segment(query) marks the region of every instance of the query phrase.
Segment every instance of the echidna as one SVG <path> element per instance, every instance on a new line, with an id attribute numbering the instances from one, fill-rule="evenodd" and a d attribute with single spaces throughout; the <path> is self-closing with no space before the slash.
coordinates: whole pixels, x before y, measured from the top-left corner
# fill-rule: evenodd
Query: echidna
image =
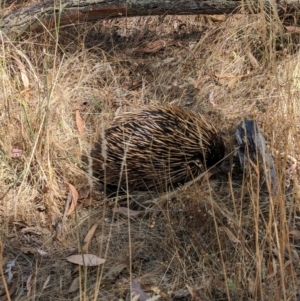
<path id="1" fill-rule="evenodd" d="M 105 130 L 104 137 L 100 138 L 91 151 L 93 174 L 101 183 L 106 183 L 107 187 L 114 188 L 121 187 L 125 190 L 133 191 L 138 190 L 143 191 L 147 190 L 166 191 L 195 178 L 205 170 L 219 162 L 224 157 L 225 149 L 224 143 L 221 137 L 213 126 L 205 120 L 203 116 L 199 116 L 188 110 L 174 105 L 162 105 L 160 106 L 145 106 L 133 112 L 124 113 L 116 117 L 109 128 Z"/>

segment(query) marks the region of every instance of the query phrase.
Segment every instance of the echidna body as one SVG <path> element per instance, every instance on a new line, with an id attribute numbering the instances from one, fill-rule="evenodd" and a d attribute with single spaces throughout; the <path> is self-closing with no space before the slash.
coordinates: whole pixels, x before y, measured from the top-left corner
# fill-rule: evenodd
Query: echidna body
<path id="1" fill-rule="evenodd" d="M 216 164 L 224 157 L 225 147 L 222 139 L 213 126 L 205 120 L 203 116 L 199 116 L 188 110 L 174 105 L 164 105 L 162 106 L 147 106 L 133 112 L 124 113 L 116 117 L 109 128 L 105 130 L 104 137 L 100 138 L 91 152 L 94 176 L 108 187 L 122 188 L 129 191 L 140 190 L 147 190 L 166 191 L 195 178 L 207 168 Z"/>

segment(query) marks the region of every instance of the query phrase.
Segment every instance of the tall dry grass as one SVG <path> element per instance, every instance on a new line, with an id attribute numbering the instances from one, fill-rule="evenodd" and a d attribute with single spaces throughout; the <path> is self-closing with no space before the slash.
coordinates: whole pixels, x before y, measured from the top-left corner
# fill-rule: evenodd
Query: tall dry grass
<path id="1" fill-rule="evenodd" d="M 299 171 L 297 166 L 290 173 L 289 167 L 299 159 L 299 132 L 299 43 L 297 34 L 286 30 L 274 17 L 259 15 L 255 16 L 235 15 L 216 21 L 215 18 L 198 16 L 180 17 L 147 17 L 108 21 L 62 29 L 59 33 L 48 32 L 17 41 L 4 37 L 1 45 L 0 134 L 0 196 L 2 281 L 0 291 L 2 299 L 21 300 L 131 300 L 131 291 L 138 291 L 134 280 L 139 279 L 142 290 L 150 296 L 160 296 L 161 300 L 299 300 L 299 292 Z M 138 216 L 129 218 L 113 210 L 119 205 L 116 199 L 103 201 L 101 194 L 91 194 L 89 188 L 90 181 L 81 165 L 82 155 L 87 155 L 93 143 L 116 114 L 143 104 L 159 104 L 168 102 L 187 107 L 196 112 L 204 114 L 224 135 L 229 156 L 227 161 L 236 159 L 234 133 L 236 127 L 244 117 L 256 119 L 265 135 L 270 150 L 274 156 L 281 185 L 277 196 L 260 193 L 257 174 L 243 175 L 236 163 L 231 174 L 212 177 L 207 183 L 197 184 L 179 192 L 173 197 L 159 201 L 158 196 L 135 196 L 121 201 L 122 206 L 141 211 Z M 89 252 L 107 260 L 97 268 L 80 268 L 64 260 L 67 256 L 82 250 L 87 232 L 96 222 L 98 226 L 89 246 Z M 79 191 L 79 201 L 75 210 L 67 219 L 63 219 L 69 188 L 70 183 Z M 146 50 L 159 40 L 166 46 L 151 52 Z M 84 133 L 79 133 L 80 121 L 79 115 L 84 120 Z M 150 202 L 154 198 L 158 200 L 155 206 Z"/>

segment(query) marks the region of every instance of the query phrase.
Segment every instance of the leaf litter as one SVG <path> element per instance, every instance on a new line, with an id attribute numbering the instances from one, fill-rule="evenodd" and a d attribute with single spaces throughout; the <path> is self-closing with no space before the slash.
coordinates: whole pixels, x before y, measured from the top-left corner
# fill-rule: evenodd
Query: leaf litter
<path id="1" fill-rule="evenodd" d="M 104 263 L 105 261 L 106 260 L 98 257 L 98 256 L 91 254 L 76 254 L 67 257 L 66 260 L 72 263 L 82 266 L 97 266 Z"/>
<path id="2" fill-rule="evenodd" d="M 22 65 L 14 69 L 3 67 L 0 112 L 3 133 L 10 133 L 1 137 L 1 155 L 0 184 L 6 192 L 0 202 L 1 234 L 8 263 L 24 246 L 45 252 L 47 256 L 35 256 L 30 252 L 18 256 L 13 267 L 8 268 L 4 278 L 13 277 L 8 285 L 13 299 L 17 296 L 12 286 L 26 287 L 26 279 L 35 272 L 32 267 L 38 266 L 38 274 L 30 280 L 37 296 L 40 292 L 42 300 L 51 300 L 54 291 L 60 299 L 75 299 L 85 294 L 86 299 L 111 300 L 130 300 L 131 279 L 140 279 L 141 283 L 134 298 L 148 298 L 154 287 L 159 288 L 161 300 L 212 300 L 297 299 L 299 273 L 297 269 L 299 236 L 299 193 L 292 188 L 276 200 L 259 195 L 255 175 L 248 180 L 241 174 L 233 179 L 233 173 L 211 178 L 206 183 L 193 185 L 166 197 L 156 196 L 156 216 L 133 202 L 118 210 L 116 199 L 107 200 L 95 189 L 90 188 L 90 197 L 97 199 L 89 205 L 77 211 L 79 198 L 88 181 L 80 165 L 82 154 L 87 155 L 91 146 L 117 113 L 133 109 L 139 105 L 171 102 L 205 115 L 223 134 L 229 153 L 234 153 L 235 146 L 233 136 L 236 127 L 244 117 L 254 118 L 261 126 L 270 148 L 298 159 L 299 135 L 298 80 L 289 70 L 298 70 L 297 44 L 292 28 L 268 45 L 263 44 L 276 34 L 275 27 L 256 16 L 243 15 L 243 17 L 231 16 L 222 19 L 199 16 L 153 17 L 129 18 L 62 30 L 56 58 L 52 38 L 45 35 L 43 45 L 33 36 L 26 43 L 10 42 L 24 54 L 24 58 L 17 52 Z M 82 264 L 92 265 L 82 277 L 90 286 L 85 292 L 77 279 Z M 33 90 L 28 100 L 17 88 L 16 78 L 20 78 L 21 85 Z M 24 154 L 32 150 L 32 141 L 37 141 L 34 156 L 43 160 L 29 162 Z M 287 169 L 284 158 L 276 158 L 283 179 Z M 293 164 L 291 184 L 299 180 L 299 165 Z M 88 104 L 74 116 L 74 108 L 83 101 Z M 11 53 L 4 43 L 2 57 Z M 270 30 L 265 38 L 262 32 L 263 24 Z M 61 226 L 64 232 L 62 240 L 56 234 Z M 239 169 L 233 155 L 231 169 Z M 23 160 L 12 159 L 11 149 Z M 26 176 L 22 179 L 25 166 L 31 166 Z M 71 205 L 65 206 L 68 189 Z M 18 192 L 20 179 L 26 184 Z M 82 245 L 85 254 L 77 254 Z M 16 265 L 21 277 L 16 279 Z M 131 29 L 120 35 L 118 30 Z M 201 285 L 212 277 L 214 281 Z M 151 207 L 151 197 L 146 198 Z M 39 227 L 48 231 L 38 231 Z M 47 121 L 41 126 L 41 120 Z"/>

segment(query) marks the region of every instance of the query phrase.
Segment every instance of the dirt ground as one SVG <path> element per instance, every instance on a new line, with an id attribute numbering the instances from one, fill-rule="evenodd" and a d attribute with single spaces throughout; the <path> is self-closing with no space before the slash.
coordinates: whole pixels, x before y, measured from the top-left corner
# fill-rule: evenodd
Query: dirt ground
<path id="1" fill-rule="evenodd" d="M 299 33 L 265 16 L 233 15 L 227 17 L 188 16 L 142 17 L 112 20 L 63 28 L 57 37 L 54 32 L 43 33 L 16 41 L 3 37 L 0 53 L 1 60 L 0 79 L 0 179 L 1 265 L 0 300 L 172 300 L 176 301 L 237 300 L 300 300 L 299 281 L 300 231 L 299 140 Z M 82 167 L 81 157 L 88 154 L 93 144 L 116 115 L 141 105 L 173 103 L 204 115 L 220 132 L 226 144 L 226 162 L 232 166 L 232 172 L 216 174 L 207 180 L 182 188 L 174 194 L 138 194 L 106 199 Z M 258 174 L 243 175 L 238 164 L 234 131 L 243 118 L 256 119 L 263 133 L 276 164 L 279 186 L 279 194 L 261 193 L 258 183 Z M 77 254 L 95 255 L 95 266 L 83 266 L 69 262 L 71 256 Z"/>

